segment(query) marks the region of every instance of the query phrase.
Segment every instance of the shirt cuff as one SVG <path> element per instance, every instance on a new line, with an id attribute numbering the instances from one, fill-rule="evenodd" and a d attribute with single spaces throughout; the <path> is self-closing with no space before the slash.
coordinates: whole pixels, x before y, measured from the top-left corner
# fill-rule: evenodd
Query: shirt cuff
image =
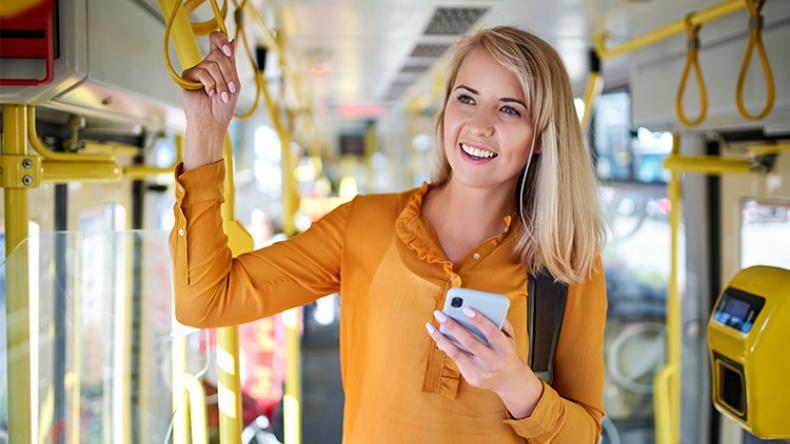
<path id="1" fill-rule="evenodd" d="M 179 163 L 176 167 L 174 172 L 176 184 L 176 198 L 177 202 L 187 204 L 206 201 L 214 201 L 223 199 L 223 190 L 225 174 L 225 167 L 224 160 L 219 161 L 183 172 L 183 163 Z"/>
<path id="2" fill-rule="evenodd" d="M 514 429 L 515 433 L 524 438 L 536 438 L 551 432 L 554 430 L 556 422 L 562 414 L 562 404 L 560 395 L 548 384 L 541 380 L 543 387 L 543 392 L 534 410 L 530 416 L 522 419 L 510 419 L 503 421 Z"/>

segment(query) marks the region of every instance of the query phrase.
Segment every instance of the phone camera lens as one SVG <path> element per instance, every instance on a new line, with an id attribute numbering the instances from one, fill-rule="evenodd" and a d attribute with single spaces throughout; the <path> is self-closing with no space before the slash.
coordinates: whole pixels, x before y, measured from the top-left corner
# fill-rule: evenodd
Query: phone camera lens
<path id="1" fill-rule="evenodd" d="M 451 306 L 455 308 L 458 308 L 462 306 L 463 304 L 463 299 L 459 297 L 454 297 L 451 301 Z"/>

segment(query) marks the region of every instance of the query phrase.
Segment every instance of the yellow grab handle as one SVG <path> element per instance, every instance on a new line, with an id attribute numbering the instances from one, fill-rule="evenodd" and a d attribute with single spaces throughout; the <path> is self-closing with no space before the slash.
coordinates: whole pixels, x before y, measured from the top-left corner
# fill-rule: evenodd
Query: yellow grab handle
<path id="1" fill-rule="evenodd" d="M 218 29 L 216 19 L 210 19 L 205 21 L 193 23 L 191 24 L 193 31 L 196 35 L 206 35 Z M 189 0 L 184 5 L 185 10 L 190 13 L 200 5 L 205 0 Z M 223 22 L 227 15 L 227 8 L 228 4 L 227 0 L 223 0 L 223 4 L 219 12 Z M 217 13 L 215 8 L 214 13 Z"/>
<path id="2" fill-rule="evenodd" d="M 692 20 L 694 12 L 688 14 L 685 18 L 686 31 L 688 36 L 688 49 L 686 63 L 684 67 L 676 97 L 676 112 L 679 119 L 682 124 L 687 127 L 692 127 L 697 126 L 705 120 L 708 106 L 706 86 L 701 70 L 698 57 L 699 45 L 699 40 L 698 35 L 701 25 L 693 25 Z M 700 104 L 700 111 L 698 116 L 692 120 L 685 115 L 683 104 L 683 99 L 688 78 L 689 72 L 693 66 L 696 80 L 699 88 Z"/>
<path id="3" fill-rule="evenodd" d="M 769 62 L 762 38 L 763 18 L 761 11 L 764 5 L 766 0 L 744 0 L 750 15 L 749 27 L 750 29 L 750 35 L 747 49 L 742 62 L 741 68 L 737 82 L 736 95 L 736 102 L 739 113 L 743 118 L 750 120 L 761 120 L 769 114 L 773 107 L 775 98 L 774 81 L 771 68 Z M 752 55 L 756 46 L 763 72 L 766 88 L 766 101 L 762 111 L 758 114 L 754 115 L 749 113 L 745 106 L 743 98 L 743 92 L 746 75 L 747 75 Z"/>
<path id="4" fill-rule="evenodd" d="M 241 38 L 243 48 L 252 69 L 255 81 L 255 94 L 253 103 L 247 112 L 233 114 L 237 119 L 244 120 L 252 116 L 256 111 L 259 105 L 261 90 L 263 86 L 263 82 L 261 78 L 264 74 L 258 70 L 257 62 L 250 48 L 248 40 L 244 31 L 243 18 L 243 10 L 248 0 L 243 0 L 240 6 L 235 0 L 236 8 L 234 19 L 235 17 L 236 27 L 234 39 L 236 41 Z"/>
<path id="5" fill-rule="evenodd" d="M 182 0 L 177 0 L 174 5 L 166 24 L 164 40 L 164 54 L 167 70 L 173 80 L 181 87 L 188 90 L 198 90 L 203 88 L 202 83 L 189 81 L 180 76 L 173 68 L 169 53 L 169 42 L 173 24 L 180 8 L 182 5 Z M 225 25 L 222 12 L 217 4 L 216 0 L 209 0 L 215 16 L 215 21 L 218 29 L 227 35 L 227 29 Z"/>

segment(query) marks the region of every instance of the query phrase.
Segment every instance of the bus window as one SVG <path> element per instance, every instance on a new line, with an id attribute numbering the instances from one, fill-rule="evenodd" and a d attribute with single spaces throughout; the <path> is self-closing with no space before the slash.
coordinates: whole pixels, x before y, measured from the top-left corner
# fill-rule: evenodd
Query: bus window
<path id="1" fill-rule="evenodd" d="M 787 253 L 790 249 L 790 202 L 767 202 L 754 199 L 743 199 L 741 206 L 741 267 L 745 268 L 755 265 L 766 265 L 790 269 L 790 257 Z"/>

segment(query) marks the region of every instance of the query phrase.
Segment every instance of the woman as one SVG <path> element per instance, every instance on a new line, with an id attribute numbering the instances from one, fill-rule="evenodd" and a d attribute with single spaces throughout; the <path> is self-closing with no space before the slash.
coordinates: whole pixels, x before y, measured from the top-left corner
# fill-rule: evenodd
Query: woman
<path id="1" fill-rule="evenodd" d="M 557 52 L 537 37 L 512 27 L 498 27 L 461 39 L 455 49 L 443 108 L 437 121 L 438 167 L 433 184 L 398 194 L 360 196 L 334 210 L 297 237 L 233 259 L 222 231 L 220 212 L 223 176 L 222 145 L 239 89 L 231 43 L 220 33 L 211 35 L 212 50 L 202 63 L 185 71 L 185 77 L 203 83 L 205 91 L 185 91 L 184 105 L 188 123 L 184 164 L 177 168 L 176 226 L 171 236 L 176 286 L 176 318 L 188 326 L 215 327 L 252 321 L 339 291 L 342 299 L 340 352 L 345 397 L 343 443 L 425 442 L 430 443 L 597 443 L 602 415 L 603 369 L 602 347 L 606 308 L 604 279 L 599 257 L 603 232 L 591 162 L 573 106 L 569 79 Z M 561 336 L 556 350 L 554 384 L 545 384 L 527 367 L 526 273 L 543 269 L 570 285 Z M 467 315 L 486 335 L 490 346 L 485 346 L 459 324 L 441 315 L 445 294 L 450 287 L 465 287 L 506 295 L 512 303 L 503 331 L 471 310 Z M 464 352 L 436 330 L 441 323 L 470 351 Z"/>

